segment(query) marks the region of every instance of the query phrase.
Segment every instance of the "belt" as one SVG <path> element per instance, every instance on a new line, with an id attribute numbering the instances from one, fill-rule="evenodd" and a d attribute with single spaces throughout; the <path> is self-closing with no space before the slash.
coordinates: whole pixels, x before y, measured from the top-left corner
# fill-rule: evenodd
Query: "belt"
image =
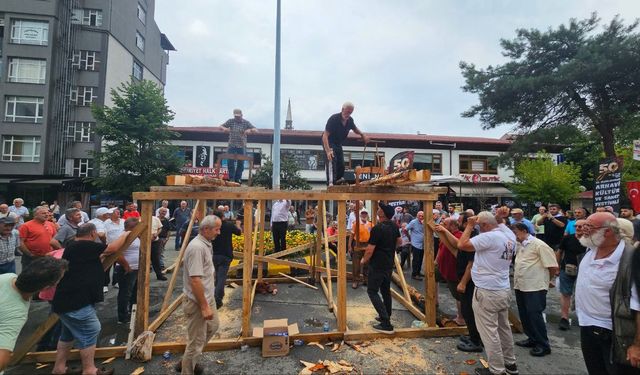
<path id="1" fill-rule="evenodd" d="M 611 335 L 613 331 L 602 327 L 594 326 L 587 326 L 589 327 L 584 327 L 591 330 L 593 334 L 597 336 L 602 335 Z"/>

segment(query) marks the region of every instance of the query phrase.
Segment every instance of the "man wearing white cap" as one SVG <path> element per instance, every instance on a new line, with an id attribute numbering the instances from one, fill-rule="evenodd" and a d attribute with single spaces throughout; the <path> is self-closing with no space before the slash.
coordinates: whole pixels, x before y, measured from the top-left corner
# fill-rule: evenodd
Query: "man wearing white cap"
<path id="1" fill-rule="evenodd" d="M 234 109 L 233 112 L 234 117 L 228 120 L 220 126 L 220 129 L 225 132 L 229 133 L 229 140 L 227 153 L 232 154 L 245 155 L 246 151 L 246 147 L 247 135 L 250 133 L 256 133 L 257 129 L 248 121 L 243 118 L 241 109 Z M 244 161 L 240 160 L 227 160 L 228 166 L 229 180 L 240 183 L 244 166 Z"/>
<path id="2" fill-rule="evenodd" d="M 110 218 L 110 214 L 112 211 L 105 207 L 99 207 L 95 212 L 94 220 L 93 218 L 88 222 L 95 225 L 98 236 L 96 237 L 95 242 L 105 244 L 107 243 L 106 238 L 106 220 Z M 105 272 L 105 276 L 103 288 L 103 292 L 106 293 L 108 292 L 108 285 L 110 281 L 110 268 Z"/>

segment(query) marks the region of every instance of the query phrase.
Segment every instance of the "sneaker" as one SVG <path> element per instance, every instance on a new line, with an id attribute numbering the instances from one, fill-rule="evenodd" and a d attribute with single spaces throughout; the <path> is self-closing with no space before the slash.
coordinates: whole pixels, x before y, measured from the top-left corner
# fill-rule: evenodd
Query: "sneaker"
<path id="1" fill-rule="evenodd" d="M 494 375 L 488 368 L 482 367 L 478 367 L 480 368 L 476 368 L 474 372 L 475 375 Z"/>
<path id="2" fill-rule="evenodd" d="M 103 293 L 106 293 L 104 294 L 108 293 L 108 286 L 104 286 L 103 289 Z"/>
<path id="3" fill-rule="evenodd" d="M 394 328 L 391 324 L 385 325 L 384 325 L 381 323 L 373 326 L 373 329 L 378 332 L 386 334 L 391 334 L 395 333 Z"/>
<path id="4" fill-rule="evenodd" d="M 551 354 L 551 352 L 550 348 L 546 348 L 541 346 L 536 346 L 530 350 L 530 355 L 537 357 L 542 357 L 546 355 Z"/>
<path id="5" fill-rule="evenodd" d="M 560 322 L 559 323 L 558 328 L 563 331 L 566 331 L 570 329 L 570 325 L 569 320 L 565 318 L 561 318 Z"/>
<path id="6" fill-rule="evenodd" d="M 222 306 L 223 308 L 223 301 L 216 301 L 216 309 L 219 310 Z"/>
<path id="7" fill-rule="evenodd" d="M 203 366 L 197 363 L 196 364 L 194 370 L 194 374 L 196 375 L 200 375 L 204 373 L 204 369 Z M 181 373 L 182 371 L 182 360 L 178 361 L 174 367 L 174 368 L 177 373 Z"/>
<path id="8" fill-rule="evenodd" d="M 463 335 L 459 336 L 460 343 L 461 342 L 471 342 L 470 336 L 466 335 Z"/>
<path id="9" fill-rule="evenodd" d="M 534 348 L 536 345 L 534 341 L 528 338 L 526 339 L 515 342 L 516 345 L 521 347 L 530 348 Z"/>
<path id="10" fill-rule="evenodd" d="M 456 346 L 458 350 L 465 352 L 482 352 L 483 350 L 482 346 L 481 345 L 477 345 L 471 341 L 467 342 L 462 342 L 461 340 Z"/>
<path id="11" fill-rule="evenodd" d="M 168 280 L 167 277 L 166 277 L 162 275 L 158 277 L 157 276 L 157 280 L 162 281 L 166 281 Z"/>
<path id="12" fill-rule="evenodd" d="M 506 364 L 505 362 L 505 367 L 507 374 L 512 375 L 518 375 L 519 373 L 516 363 L 510 364 Z"/>

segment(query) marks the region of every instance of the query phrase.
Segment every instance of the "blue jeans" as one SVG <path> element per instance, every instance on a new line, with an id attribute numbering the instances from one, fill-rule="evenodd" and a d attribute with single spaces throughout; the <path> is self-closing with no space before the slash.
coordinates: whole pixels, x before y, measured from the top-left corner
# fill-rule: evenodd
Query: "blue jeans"
<path id="1" fill-rule="evenodd" d="M 546 307 L 546 299 L 547 291 L 545 290 L 527 292 L 523 292 L 519 290 L 515 290 L 516 300 L 524 332 L 528 338 L 535 342 L 536 346 L 548 349 L 550 349 L 546 326 L 542 314 Z"/>
<path id="2" fill-rule="evenodd" d="M 219 304 L 221 303 L 225 294 L 224 291 L 226 281 L 228 272 L 230 267 L 231 259 L 225 256 L 219 255 L 214 255 L 213 260 L 215 271 L 215 287 L 214 292 L 216 303 Z"/>
<path id="3" fill-rule="evenodd" d="M 236 160 L 228 159 L 227 162 L 228 168 L 229 180 L 239 182 L 241 181 L 242 175 L 244 168 L 244 160 Z M 245 155 L 245 149 L 240 147 L 228 147 L 227 153 L 232 154 Z"/>
<path id="4" fill-rule="evenodd" d="M 0 274 L 12 273 L 16 273 L 16 265 L 15 260 L 2 264 L 0 264 Z"/>
<path id="5" fill-rule="evenodd" d="M 60 314 L 58 315 L 62 324 L 62 328 L 60 337 L 60 341 L 65 342 L 72 342 L 75 340 L 77 349 L 83 349 L 96 345 L 101 328 L 101 324 L 97 317 L 95 309 L 93 305 L 87 305 L 77 310 Z"/>

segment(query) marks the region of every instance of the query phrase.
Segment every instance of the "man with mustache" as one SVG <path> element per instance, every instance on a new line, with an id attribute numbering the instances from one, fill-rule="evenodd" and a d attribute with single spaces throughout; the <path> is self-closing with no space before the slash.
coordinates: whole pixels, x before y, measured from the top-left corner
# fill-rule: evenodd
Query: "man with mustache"
<path id="1" fill-rule="evenodd" d="M 583 228 L 584 233 L 579 242 L 588 249 L 580 262 L 575 295 L 576 309 L 581 329 L 581 347 L 586 366 L 589 374 L 612 374 L 633 373 L 634 369 L 629 366 L 626 350 L 633 343 L 636 330 L 635 311 L 630 308 L 631 284 L 631 264 L 634 248 L 621 239 L 619 226 L 614 215 L 606 212 L 597 212 L 587 218 Z"/>

